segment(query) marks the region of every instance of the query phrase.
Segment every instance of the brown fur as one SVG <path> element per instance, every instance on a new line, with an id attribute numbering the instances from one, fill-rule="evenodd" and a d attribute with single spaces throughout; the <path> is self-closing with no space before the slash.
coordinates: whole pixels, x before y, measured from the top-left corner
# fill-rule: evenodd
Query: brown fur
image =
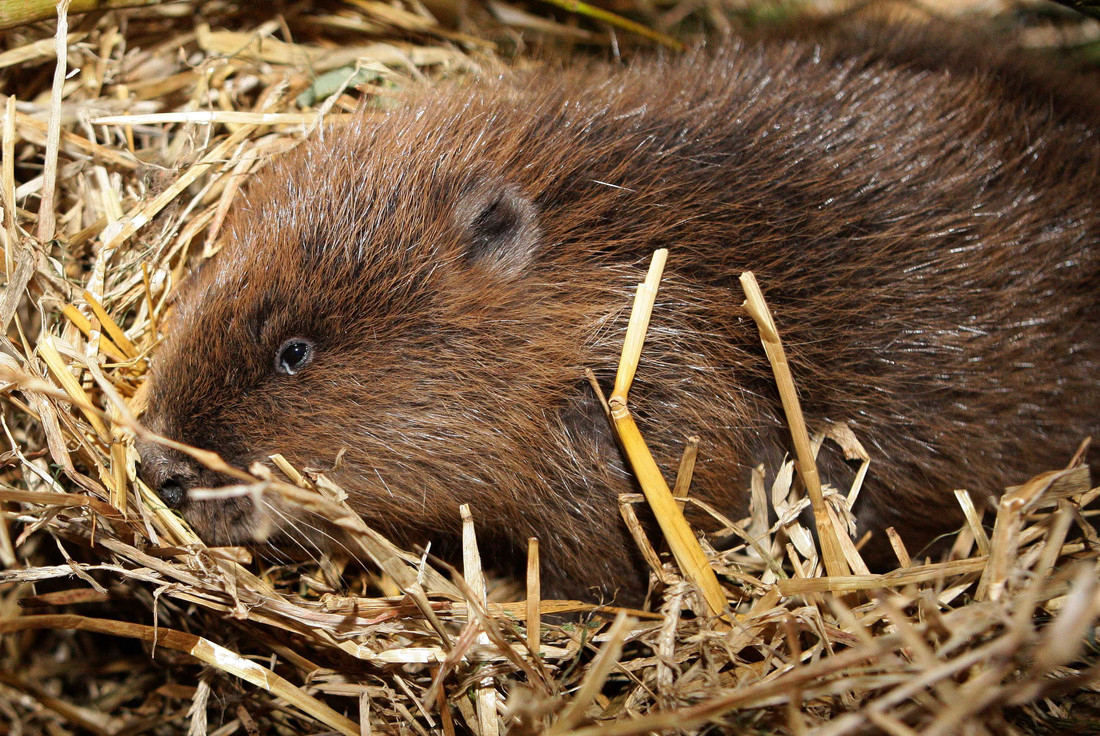
<path id="1" fill-rule="evenodd" d="M 846 420 L 874 457 L 857 512 L 862 530 L 895 525 L 914 550 L 960 521 L 951 489 L 963 487 L 988 495 L 1066 461 L 1080 439 L 1098 429 L 1100 238 L 1100 151 L 1095 87 L 1068 84 L 957 48 L 945 49 L 903 36 L 857 42 L 858 54 L 805 42 L 743 42 L 669 62 L 512 75 L 426 90 L 399 108 L 325 133 L 273 164 L 254 182 L 227 227 L 226 246 L 183 294 L 153 370 L 148 426 L 245 467 L 278 451 L 299 467 L 329 468 L 347 450 L 334 476 L 368 522 L 400 541 L 451 551 L 459 533 L 458 504 L 472 503 L 487 556 L 500 569 L 519 572 L 528 536 L 541 538 L 547 594 L 638 597 L 645 577 L 615 506 L 618 494 L 636 489 L 582 371 L 591 366 L 609 388 L 634 290 L 654 248 L 671 251 L 631 403 L 660 464 L 671 473 L 690 433 L 703 438 L 692 492 L 735 517 L 745 509 L 750 466 L 780 461 L 789 446 L 778 398 L 753 325 L 740 308 L 739 273 L 755 270 L 777 317 L 811 426 Z M 258 523 L 246 501 L 181 503 L 184 516 L 211 543 L 249 542 Z M 144 472 L 154 485 L 215 486 L 219 478 L 158 447 L 144 447 Z M 292 335 L 316 341 L 315 362 L 295 376 L 273 373 L 275 352 Z M 851 469 L 827 449 L 821 459 L 824 480 L 846 489 Z M 288 537 L 302 537 L 302 526 L 280 525 Z"/>

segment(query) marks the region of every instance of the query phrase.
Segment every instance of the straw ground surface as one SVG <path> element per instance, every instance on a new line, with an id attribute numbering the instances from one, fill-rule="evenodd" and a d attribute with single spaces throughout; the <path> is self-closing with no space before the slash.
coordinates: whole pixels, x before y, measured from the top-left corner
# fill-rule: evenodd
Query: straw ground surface
<path id="1" fill-rule="evenodd" d="M 380 109 L 409 82 L 468 73 L 494 59 L 621 53 L 661 44 L 673 47 L 701 32 L 807 13 L 862 12 L 869 3 L 610 2 L 605 4 L 435 0 L 262 3 L 73 0 L 67 8 L 34 1 L 0 3 L 0 228 L 5 286 L 0 298 L 0 430 L 0 734 L 65 734 L 534 733 L 987 734 L 1100 732 L 1095 628 L 1100 612 L 1096 531 L 1087 507 L 1098 494 L 1086 468 L 1071 463 L 1009 491 L 995 511 L 976 510 L 963 490 L 957 495 L 971 522 L 955 536 L 949 558 L 929 561 L 897 542 L 898 569 L 887 575 L 869 574 L 843 528 L 852 489 L 821 488 L 811 459 L 822 442 L 836 443 L 865 468 L 875 463 L 843 425 L 824 436 L 805 435 L 775 322 L 746 275 L 747 310 L 758 323 L 791 418 L 797 460 L 754 478 L 752 516 L 730 520 L 707 508 L 739 542 L 721 551 L 687 527 L 675 497 L 690 500 L 691 444 L 679 469 L 653 466 L 629 414 L 629 378 L 646 367 L 642 339 L 660 272 L 659 258 L 637 299 L 635 326 L 608 409 L 645 491 L 621 504 L 653 569 L 652 610 L 622 611 L 540 599 L 536 573 L 522 591 L 504 584 L 486 594 L 469 513 L 463 571 L 440 569 L 416 551 L 398 550 L 349 512 L 324 477 L 304 477 L 288 465 L 278 477 L 240 478 L 254 492 L 278 493 L 341 521 L 362 564 L 340 559 L 271 562 L 241 548 L 207 549 L 135 476 L 146 366 L 173 291 L 188 271 L 217 251 L 221 223 L 243 184 L 266 160 L 364 104 Z M 959 14 L 1036 46 L 1064 45 L 1098 56 L 1100 25 L 1052 4 L 987 2 L 891 5 L 890 14 Z M 661 528 L 644 529 L 634 521 L 638 502 L 656 508 Z M 820 543 L 801 524 L 807 507 L 818 520 Z"/>

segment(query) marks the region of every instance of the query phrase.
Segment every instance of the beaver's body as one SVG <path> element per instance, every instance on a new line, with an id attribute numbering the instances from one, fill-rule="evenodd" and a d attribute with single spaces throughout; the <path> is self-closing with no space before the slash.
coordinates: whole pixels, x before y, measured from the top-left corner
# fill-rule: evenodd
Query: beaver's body
<path id="1" fill-rule="evenodd" d="M 959 522 L 953 488 L 991 494 L 1068 460 L 1079 441 L 1100 426 L 1096 373 L 1100 360 L 1100 153 L 1094 97 L 951 61 L 938 71 L 896 43 L 850 61 L 806 42 L 737 45 L 668 63 L 511 76 L 426 92 L 396 110 L 329 131 L 266 169 L 227 225 L 225 248 L 185 292 L 155 363 L 148 425 L 172 438 L 214 450 L 240 468 L 279 452 L 299 467 L 329 468 L 346 451 L 333 476 L 370 524 L 399 540 L 449 549 L 460 533 L 458 506 L 472 504 L 485 554 L 500 568 L 520 571 L 527 537 L 541 538 L 547 595 L 638 594 L 646 578 L 618 512 L 617 495 L 635 489 L 583 370 L 591 367 L 609 387 L 634 291 L 654 248 L 671 252 L 630 403 L 659 462 L 671 474 L 688 434 L 702 437 L 692 492 L 734 517 L 746 507 L 749 468 L 781 460 L 789 444 L 773 380 L 736 279 L 744 269 L 756 272 L 781 329 L 811 429 L 846 421 L 874 458 L 856 512 L 863 529 L 897 528 L 913 550 Z M 188 502 L 187 488 L 218 483 L 216 477 L 157 447 L 145 451 L 145 474 L 211 544 L 249 542 L 257 525 L 247 501 Z M 823 479 L 845 489 L 851 474 L 838 457 L 822 452 Z"/>

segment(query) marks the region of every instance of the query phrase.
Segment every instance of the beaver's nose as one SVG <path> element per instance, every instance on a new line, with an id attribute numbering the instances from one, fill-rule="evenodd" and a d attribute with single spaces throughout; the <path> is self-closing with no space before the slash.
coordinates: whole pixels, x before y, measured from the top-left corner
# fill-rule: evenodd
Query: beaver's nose
<path id="1" fill-rule="evenodd" d="M 187 503 L 189 490 L 197 485 L 202 471 L 191 458 L 176 450 L 149 441 L 138 441 L 137 446 L 141 459 L 141 477 L 161 498 L 169 508 L 180 509 Z"/>
<path id="2" fill-rule="evenodd" d="M 182 507 L 186 499 L 185 480 L 181 475 L 173 475 L 165 479 L 158 488 L 155 489 L 158 494 L 169 508 L 178 509 Z"/>

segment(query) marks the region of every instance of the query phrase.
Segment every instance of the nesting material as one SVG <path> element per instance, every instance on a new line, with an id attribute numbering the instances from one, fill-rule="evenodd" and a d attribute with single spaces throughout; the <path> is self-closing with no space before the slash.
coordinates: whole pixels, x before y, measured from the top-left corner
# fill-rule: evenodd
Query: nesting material
<path id="1" fill-rule="evenodd" d="M 799 460 L 754 476 L 750 517 L 733 520 L 691 498 L 692 444 L 671 491 L 628 415 L 631 372 L 644 370 L 645 299 L 608 410 L 643 481 L 644 498 L 625 497 L 621 507 L 657 580 L 651 610 L 620 610 L 541 598 L 537 572 L 540 540 L 531 542 L 526 596 L 506 585 L 485 591 L 471 509 L 465 510 L 464 571 L 446 570 L 421 550 L 399 550 L 350 511 L 332 482 L 272 458 L 280 472 L 254 475 L 224 466 L 214 453 L 179 448 L 238 479 L 240 486 L 217 492 L 275 493 L 333 519 L 346 530 L 360 565 L 344 560 L 269 561 L 244 548 L 209 549 L 136 477 L 134 443 L 144 402 L 146 367 L 173 292 L 191 267 L 218 251 L 220 226 L 249 175 L 277 154 L 368 102 L 381 108 L 409 82 L 465 72 L 493 54 L 513 51 L 520 30 L 563 54 L 575 42 L 608 43 L 633 30 L 672 47 L 680 42 L 665 32 L 686 10 L 678 6 L 629 20 L 583 4 L 563 3 L 582 17 L 534 5 L 350 2 L 291 6 L 283 17 L 243 2 L 124 3 L 143 7 L 86 14 L 74 3 L 26 3 L 18 18 L 0 8 L 2 96 L 0 103 L 0 241 L 6 284 L 1 300 L 0 397 L 4 440 L 0 487 L 0 734 L 464 733 L 641 734 L 667 732 L 1009 734 L 1096 716 L 1086 697 L 1100 682 L 1093 644 L 1100 608 L 1097 544 L 1090 471 L 1076 462 L 1007 491 L 996 510 L 977 508 L 963 489 L 956 494 L 967 518 L 946 559 L 927 559 L 891 535 L 899 566 L 888 574 L 870 574 L 843 530 L 864 477 L 875 463 L 844 424 L 814 438 L 792 420 Z M 850 489 L 814 488 L 813 456 L 824 441 L 836 443 L 860 468 Z M 680 509 L 696 503 L 737 540 L 728 550 L 694 534 Z M 751 310 L 772 346 L 784 329 L 759 306 Z M 637 523 L 636 502 L 657 508 L 661 533 Z M 1073 37 L 1096 44 L 1100 27 L 1073 23 Z M 819 541 L 801 524 L 809 504 L 823 532 Z M 778 373 L 781 390 L 792 393 L 799 378 Z M 659 288 L 659 268 L 646 280 L 645 295 Z"/>

